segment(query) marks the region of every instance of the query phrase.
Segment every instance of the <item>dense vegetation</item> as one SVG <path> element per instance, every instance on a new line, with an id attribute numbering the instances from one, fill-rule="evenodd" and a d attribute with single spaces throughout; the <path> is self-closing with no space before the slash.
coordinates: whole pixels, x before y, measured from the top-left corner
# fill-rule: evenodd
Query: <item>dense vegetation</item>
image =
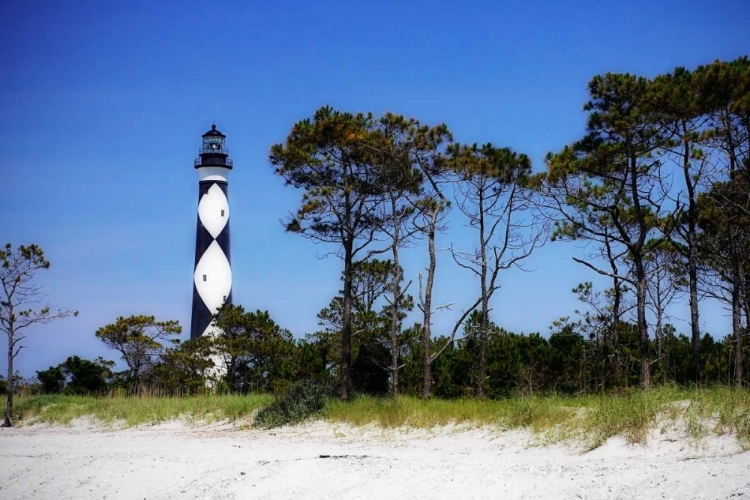
<path id="1" fill-rule="evenodd" d="M 284 183 L 303 192 L 301 203 L 285 222 L 285 230 L 325 244 L 342 261 L 341 290 L 318 315 L 320 330 L 297 339 L 265 313 L 230 304 L 217 311 L 215 322 L 223 336 L 180 342 L 180 325 L 148 316 L 120 318 L 96 331 L 96 337 L 119 354 L 127 369 L 115 373 L 112 361 L 69 358 L 59 365 L 37 373 L 38 382 L 16 384 L 15 390 L 73 394 L 147 390 L 182 395 L 202 393 L 282 393 L 297 381 L 313 381 L 349 400 L 353 394 L 496 398 L 544 393 L 628 393 L 631 387 L 661 385 L 745 384 L 750 378 L 748 335 L 750 320 L 750 61 L 743 57 L 731 62 L 716 62 L 690 70 L 683 68 L 653 78 L 609 73 L 590 80 L 587 127 L 579 140 L 546 157 L 547 170 L 534 174 L 529 157 L 509 147 L 456 142 L 447 124 L 429 125 L 398 115 L 351 114 L 324 107 L 295 125 L 284 142 L 271 147 L 270 162 Z M 497 326 L 503 318 L 491 314 L 490 302 L 509 268 L 519 267 L 543 243 L 585 240 L 585 253 L 575 259 L 586 270 L 605 277 L 611 285 L 599 291 L 586 281 L 573 290 L 581 302 L 580 309 L 552 323 L 549 334 L 508 332 Z M 448 248 L 457 268 L 477 278 L 475 295 L 455 298 L 461 317 L 449 331 L 433 332 L 433 318 L 444 306 L 432 302 L 438 263 L 437 244 Z M 726 337 L 715 337 L 701 330 L 700 309 L 705 297 L 722 301 L 732 313 L 732 329 Z M 399 251 L 407 245 L 424 249 L 427 266 L 418 276 L 405 277 Z M 689 333 L 678 333 L 666 314 L 671 302 L 684 296 L 690 306 Z M 472 244 L 451 240 L 447 213 L 474 232 Z M 421 321 L 404 325 L 412 311 Z"/>
<path id="2" fill-rule="evenodd" d="M 359 396 L 346 404 L 337 398 L 323 399 L 320 388 L 306 382 L 275 403 L 269 395 L 215 395 L 174 397 L 154 396 L 129 397 L 115 394 L 106 397 L 53 395 L 22 397 L 17 404 L 18 417 L 26 422 L 44 422 L 54 424 L 68 424 L 77 418 L 86 417 L 117 426 L 161 423 L 178 419 L 197 425 L 228 420 L 238 427 L 271 427 L 299 421 L 311 416 L 332 422 L 357 426 L 374 424 L 383 428 L 430 428 L 441 425 L 457 425 L 467 427 L 487 425 L 503 429 L 527 429 L 535 433 L 540 444 L 572 439 L 594 448 L 613 436 L 621 436 L 633 443 L 647 442 L 650 430 L 662 434 L 670 431 L 699 440 L 712 435 L 734 435 L 743 447 L 750 447 L 750 394 L 749 390 L 724 387 L 685 390 L 672 386 L 661 386 L 650 391 L 636 391 L 624 396 L 595 395 L 526 397 L 494 399 L 462 398 L 449 400 L 434 398 L 426 401 L 409 396 L 396 399 Z"/>

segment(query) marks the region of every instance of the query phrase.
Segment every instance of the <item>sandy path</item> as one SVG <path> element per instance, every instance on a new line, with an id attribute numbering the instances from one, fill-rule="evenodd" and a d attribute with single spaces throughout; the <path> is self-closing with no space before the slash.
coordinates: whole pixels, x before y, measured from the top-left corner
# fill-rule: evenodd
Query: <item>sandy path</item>
<path id="1" fill-rule="evenodd" d="M 400 431 L 362 430 L 318 422 L 276 432 L 237 430 L 225 424 L 190 428 L 178 423 L 133 429 L 116 430 L 82 422 L 70 427 L 34 426 L 0 430 L 0 498 L 5 499 L 229 499 L 240 498 L 263 499 L 355 499 L 433 498 L 437 499 L 506 498 L 638 499 L 642 498 L 707 499 L 750 498 L 750 453 L 741 451 L 733 438 L 710 438 L 697 447 L 670 434 L 654 434 L 646 446 L 629 446 L 618 438 L 587 454 L 569 444 L 536 446 L 528 433 L 477 430 Z"/>

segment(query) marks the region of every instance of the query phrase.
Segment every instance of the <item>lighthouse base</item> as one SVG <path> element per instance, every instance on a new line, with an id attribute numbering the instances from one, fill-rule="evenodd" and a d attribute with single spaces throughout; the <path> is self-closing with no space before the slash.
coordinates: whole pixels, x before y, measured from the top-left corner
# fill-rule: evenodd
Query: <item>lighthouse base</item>
<path id="1" fill-rule="evenodd" d="M 206 381 L 206 387 L 215 391 L 220 389 L 222 380 L 227 375 L 227 368 L 226 363 L 223 357 L 217 354 L 213 354 L 208 357 L 213 362 L 213 366 L 208 368 L 204 373 Z M 212 322 L 204 332 L 202 336 L 214 339 L 223 333 L 216 327 L 213 322 Z"/>
<path id="2" fill-rule="evenodd" d="M 221 386 L 222 379 L 227 375 L 227 369 L 224 361 L 219 355 L 213 355 L 209 358 L 214 362 L 214 366 L 210 368 L 206 371 L 206 387 L 215 391 L 219 389 Z"/>

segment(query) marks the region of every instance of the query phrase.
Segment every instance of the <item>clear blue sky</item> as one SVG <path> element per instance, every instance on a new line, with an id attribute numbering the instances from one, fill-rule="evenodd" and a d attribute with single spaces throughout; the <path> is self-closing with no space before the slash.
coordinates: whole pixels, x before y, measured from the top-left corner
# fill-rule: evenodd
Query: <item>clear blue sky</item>
<path id="1" fill-rule="evenodd" d="M 278 220 L 296 207 L 300 196 L 272 174 L 267 158 L 270 145 L 284 140 L 292 125 L 326 103 L 346 111 L 399 112 L 429 123 L 446 122 L 460 142 L 495 142 L 529 154 L 540 170 L 545 152 L 558 149 L 583 134 L 586 83 L 593 75 L 611 70 L 652 76 L 680 65 L 688 67 L 750 53 L 750 2 L 743 0 L 693 1 L 426 1 L 332 2 L 41 1 L 1 2 L 0 161 L 4 189 L 0 198 L 0 241 L 41 244 L 53 266 L 39 278 L 53 306 L 79 309 L 81 316 L 32 330 L 16 366 L 27 376 L 70 355 L 118 357 L 100 346 L 93 333 L 120 315 L 151 314 L 189 326 L 197 201 L 197 177 L 192 165 L 202 135 L 214 121 L 225 134 L 235 165 L 230 181 L 234 299 L 248 309 L 268 309 L 276 321 L 301 336 L 316 329 L 316 314 L 339 289 L 340 260 L 318 260 L 312 242 L 283 232 Z M 577 248 L 557 242 L 542 249 L 529 263 L 535 273 L 509 272 L 493 302 L 495 322 L 511 330 L 545 332 L 552 321 L 577 307 L 570 288 L 595 277 L 569 260 Z M 442 255 L 437 280 L 437 302 L 456 302 L 456 309 L 435 319 L 438 334 L 475 294 L 471 278 Z M 703 313 L 703 326 L 720 336 L 730 328 L 720 308 L 708 305 Z M 406 274 L 413 279 L 424 260 L 421 246 L 407 256 Z"/>

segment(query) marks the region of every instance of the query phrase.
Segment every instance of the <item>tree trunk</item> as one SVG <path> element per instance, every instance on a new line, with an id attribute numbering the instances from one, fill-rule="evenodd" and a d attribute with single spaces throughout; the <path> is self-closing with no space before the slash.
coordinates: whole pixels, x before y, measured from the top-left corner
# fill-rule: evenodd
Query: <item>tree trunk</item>
<path id="1" fill-rule="evenodd" d="M 13 407 L 14 386 L 13 373 L 13 344 L 12 340 L 13 334 L 8 334 L 8 354 L 7 358 L 8 363 L 7 392 L 7 399 L 5 415 L 3 427 L 12 427 L 13 425 L 12 415 Z"/>
<path id="2" fill-rule="evenodd" d="M 701 336 L 699 320 L 698 291 L 697 249 L 694 243 L 689 243 L 688 254 L 689 293 L 690 295 L 689 302 L 690 306 L 691 326 L 692 361 L 695 383 L 700 383 L 702 369 L 700 355 L 700 344 Z"/>
<path id="3" fill-rule="evenodd" d="M 486 286 L 484 280 L 484 276 L 486 273 L 486 269 L 483 265 L 483 271 L 482 294 L 483 292 L 480 332 L 480 348 L 477 387 L 477 397 L 482 398 L 484 397 L 486 362 L 486 353 L 488 330 L 489 324 L 488 317 L 489 313 L 488 300 L 486 293 Z"/>
<path id="4" fill-rule="evenodd" d="M 579 371 L 579 387 L 583 389 L 583 393 L 584 392 L 588 393 L 589 389 L 587 381 L 587 375 L 588 371 L 587 362 L 587 352 L 585 339 L 582 346 L 582 356 Z"/>
<path id="5" fill-rule="evenodd" d="M 637 283 L 637 309 L 638 325 L 640 337 L 641 387 L 646 390 L 650 388 L 649 339 L 648 330 L 648 326 L 646 318 L 646 297 L 647 293 L 645 272 L 642 260 L 639 255 L 634 257 L 635 263 Z"/>
<path id="6" fill-rule="evenodd" d="M 666 340 L 668 348 L 667 349 L 667 370 L 669 378 L 672 382 L 675 382 L 676 374 L 674 368 L 674 338 L 673 331 L 674 330 L 670 329 Z"/>
<path id="7" fill-rule="evenodd" d="M 399 395 L 398 376 L 399 357 L 398 342 L 399 325 L 398 308 L 401 296 L 401 271 L 399 267 L 399 251 L 400 237 L 399 233 L 400 219 L 396 216 L 394 227 L 392 246 L 392 252 L 394 272 L 392 278 L 392 287 L 391 322 L 390 334 L 391 348 L 392 394 L 395 400 Z M 397 206 L 394 198 L 392 198 L 392 203 L 393 213 L 397 214 Z"/>
<path id="8" fill-rule="evenodd" d="M 741 298 L 742 274 L 740 260 L 740 254 L 737 247 L 737 233 L 734 221 L 730 216 L 728 223 L 728 231 L 732 272 L 732 311 L 733 333 L 735 341 L 735 382 L 738 387 L 742 385 L 742 344 L 741 307 L 740 302 Z M 732 133 L 732 121 L 729 117 L 729 110 L 725 107 L 722 119 L 725 129 L 729 162 L 729 172 L 730 182 L 734 182 L 739 164 L 737 152 Z"/>
<path id="9" fill-rule="evenodd" d="M 735 372 L 734 382 L 738 387 L 742 386 L 743 371 L 742 348 L 741 302 L 741 291 L 740 284 L 738 280 L 739 269 L 734 269 L 735 273 L 735 279 L 732 284 L 732 316 L 733 334 L 735 342 L 735 364 L 734 368 Z M 740 267 L 735 263 L 734 267 Z"/>
<path id="10" fill-rule="evenodd" d="M 689 300 L 691 325 L 692 366 L 696 383 L 700 383 L 701 377 L 700 344 L 700 334 L 698 295 L 698 249 L 696 243 L 696 237 L 698 217 L 698 208 L 696 199 L 694 182 L 690 171 L 691 149 L 689 141 L 685 141 L 683 152 L 683 172 L 688 198 L 688 228 L 686 236 L 689 286 Z M 683 122 L 683 133 L 687 135 L 687 130 Z"/>
<path id="11" fill-rule="evenodd" d="M 237 356 L 230 355 L 230 360 L 227 366 L 227 376 L 228 384 L 230 392 L 238 392 L 236 377 Z"/>
<path id="12" fill-rule="evenodd" d="M 663 352 L 663 317 L 664 313 L 662 308 L 659 304 L 657 307 L 657 314 L 656 329 L 655 333 L 657 341 L 657 356 L 659 367 L 661 374 L 662 381 L 666 383 L 667 379 L 666 371 L 664 367 Z"/>
<path id="13" fill-rule="evenodd" d="M 485 237 L 485 226 L 484 213 L 483 192 L 480 192 L 478 201 L 479 233 L 481 268 L 481 273 L 480 277 L 481 283 L 481 320 L 479 336 L 479 348 L 480 346 L 477 380 L 477 398 L 483 398 L 484 394 L 486 363 L 486 353 L 489 306 L 489 300 L 487 292 L 487 243 Z"/>
<path id="14" fill-rule="evenodd" d="M 350 400 L 351 378 L 351 321 L 352 299 L 352 290 L 353 268 L 352 263 L 353 241 L 345 241 L 344 246 L 345 255 L 344 258 L 344 275 L 343 298 L 342 329 L 342 340 L 341 385 L 341 396 L 344 401 Z"/>
<path id="15" fill-rule="evenodd" d="M 613 324 L 612 335 L 613 370 L 614 386 L 620 383 L 621 370 L 620 361 L 619 336 L 620 315 L 622 291 L 619 278 L 614 278 Z M 602 379 L 602 391 L 604 388 L 605 382 L 607 377 L 605 375 Z M 606 368 L 606 357 L 602 363 Z M 607 353 L 605 344 L 605 357 Z M 615 268 L 614 273 L 618 272 Z"/>
<path id="16" fill-rule="evenodd" d="M 430 228 L 428 235 L 428 242 L 429 262 L 427 279 L 424 297 L 423 312 L 422 344 L 423 352 L 423 387 L 422 396 L 424 400 L 430 397 L 432 383 L 431 368 L 430 342 L 431 336 L 431 303 L 436 265 L 435 238 L 437 220 L 442 204 L 442 202 L 435 210 L 432 216 Z"/>
<path id="17" fill-rule="evenodd" d="M 647 215 L 641 207 L 641 197 L 638 186 L 638 172 L 637 157 L 635 153 L 630 155 L 630 185 L 629 194 L 632 198 L 633 207 L 639 229 L 637 241 L 628 245 L 635 266 L 636 274 L 637 316 L 640 339 L 640 362 L 641 366 L 640 375 L 642 388 L 646 390 L 650 388 L 649 337 L 646 315 L 647 295 L 647 283 L 643 261 L 645 244 L 649 230 L 647 223 Z"/>

